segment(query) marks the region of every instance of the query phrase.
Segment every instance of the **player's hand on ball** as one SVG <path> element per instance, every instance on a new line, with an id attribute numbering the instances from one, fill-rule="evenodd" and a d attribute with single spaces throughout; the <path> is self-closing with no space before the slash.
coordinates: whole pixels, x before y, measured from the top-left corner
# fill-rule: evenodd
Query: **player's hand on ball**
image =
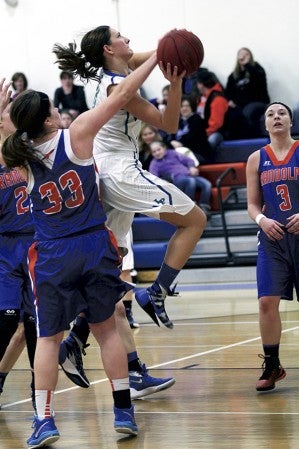
<path id="1" fill-rule="evenodd" d="M 171 67 L 173 66 L 169 63 L 166 64 L 166 69 L 162 61 L 160 61 L 159 64 L 159 66 L 165 78 L 171 83 L 175 82 L 177 80 L 181 79 L 185 76 L 186 72 L 187 71 L 183 71 L 179 76 L 178 73 L 178 68 L 177 66 Z"/>

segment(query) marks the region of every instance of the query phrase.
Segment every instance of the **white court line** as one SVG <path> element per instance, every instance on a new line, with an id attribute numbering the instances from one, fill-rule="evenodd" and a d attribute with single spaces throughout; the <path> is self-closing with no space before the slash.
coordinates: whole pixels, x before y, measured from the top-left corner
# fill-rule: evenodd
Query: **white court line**
<path id="1" fill-rule="evenodd" d="M 239 411 L 235 412 L 231 411 L 224 412 L 216 411 L 158 411 L 136 411 L 135 409 L 134 413 L 140 415 L 168 415 L 172 414 L 177 416 L 178 415 L 235 415 L 239 416 L 240 415 L 244 416 L 249 415 L 267 415 L 265 416 L 274 415 L 299 415 L 299 412 L 243 412 Z M 88 410 L 72 410 L 72 416 L 77 414 L 82 415 L 99 415 L 97 410 L 86 411 Z M 59 410 L 56 414 L 67 414 L 71 412 L 68 410 Z M 112 411 L 101 411 L 101 415 L 109 415 L 113 413 Z M 28 411 L 18 411 L 18 413 L 24 414 L 28 414 Z M 7 410 L 6 413 L 16 413 L 16 411 L 12 410 Z M 32 420 L 29 417 L 28 420 Z"/>
<path id="2" fill-rule="evenodd" d="M 181 323 L 175 322 L 175 327 L 180 326 L 195 326 L 193 325 L 200 326 L 211 326 L 218 325 L 247 324 L 257 324 L 259 323 L 258 319 L 253 321 L 232 321 L 212 322 L 203 322 L 205 323 L 199 322 L 188 322 Z M 286 324 L 293 323 L 298 323 L 299 321 L 297 320 L 281 320 L 281 323 L 288 323 Z M 194 318 L 192 318 L 185 318 L 183 319 L 190 320 Z M 208 317 L 211 318 L 213 317 Z M 217 318 L 219 317 L 214 317 Z"/>
<path id="3" fill-rule="evenodd" d="M 207 351 L 201 352 L 187 356 L 167 362 L 163 362 L 162 364 L 159 364 L 151 366 L 151 368 L 155 368 L 168 365 L 174 363 L 180 362 L 186 360 L 187 360 L 216 352 L 217 352 L 239 346 L 256 341 L 261 339 L 261 336 L 246 340 L 245 340 L 235 343 L 228 345 L 215 348 Z M 293 331 L 299 329 L 299 326 L 283 330 L 282 333 L 285 333 Z"/>
<path id="4" fill-rule="evenodd" d="M 183 361 L 188 360 L 217 352 L 239 346 L 256 341 L 260 340 L 261 336 L 246 340 L 245 340 L 225 346 L 221 346 L 216 348 L 186 356 L 178 359 L 174 359 L 170 361 L 148 367 L 151 369 L 165 366 Z M 4 405 L 0 408 L 5 409 L 12 406 L 32 401 L 29 399 L 24 399 L 26 400 L 19 401 L 12 403 Z M 79 389 L 81 387 L 76 386 L 60 390 L 54 392 L 55 395 L 60 394 L 71 391 L 75 389 Z M 299 329 L 299 326 L 295 326 L 295 327 L 283 330 L 282 333 L 291 332 Z M 95 381 L 89 383 L 92 385 L 102 383 L 109 380 L 106 378 Z"/>

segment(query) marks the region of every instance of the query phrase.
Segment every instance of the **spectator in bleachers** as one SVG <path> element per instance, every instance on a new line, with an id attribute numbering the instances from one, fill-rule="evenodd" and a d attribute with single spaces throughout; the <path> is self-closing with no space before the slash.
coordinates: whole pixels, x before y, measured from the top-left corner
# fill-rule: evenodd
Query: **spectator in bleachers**
<path id="1" fill-rule="evenodd" d="M 74 84 L 74 79 L 73 74 L 67 71 L 62 71 L 60 75 L 61 86 L 55 90 L 54 97 L 54 106 L 58 108 L 60 113 L 64 109 L 68 109 L 75 119 L 79 114 L 88 110 L 85 94 L 84 87 Z"/>
<path id="2" fill-rule="evenodd" d="M 214 73 L 209 71 L 203 71 L 197 75 L 197 86 L 201 95 L 197 110 L 198 114 L 203 118 L 208 142 L 214 153 L 223 139 L 225 121 L 226 113 L 228 109 L 228 102 L 224 95 L 222 87 Z"/>
<path id="3" fill-rule="evenodd" d="M 156 106 L 159 110 L 163 111 L 165 108 L 167 104 L 169 94 L 170 84 L 166 84 L 162 89 L 162 98 L 154 98 L 149 101 Z"/>
<path id="4" fill-rule="evenodd" d="M 62 126 L 64 129 L 68 129 L 71 123 L 73 122 L 74 118 L 71 112 L 67 109 L 63 109 L 60 113 L 61 120 Z"/>
<path id="5" fill-rule="evenodd" d="M 261 124 L 261 119 L 264 113 L 266 107 L 270 100 L 267 87 L 267 82 L 265 70 L 259 63 L 255 61 L 252 53 L 248 48 L 242 47 L 237 54 L 237 61 L 233 72 L 229 75 L 225 90 L 225 95 L 229 103 L 229 111 L 228 115 L 229 121 L 229 138 L 235 138 L 235 133 L 237 134 L 236 138 L 243 137 L 252 138 L 259 137 L 263 135 Z M 239 132 L 240 125 L 244 130 L 239 137 Z"/>
<path id="6" fill-rule="evenodd" d="M 168 143 L 174 148 L 181 146 L 187 147 L 194 153 L 201 163 L 207 163 L 212 162 L 213 156 L 210 145 L 209 145 L 206 134 L 204 121 L 196 111 L 196 101 L 191 97 L 183 95 L 181 101 L 181 110 L 177 134 L 173 135 L 169 135 L 166 143 Z"/>
<path id="7" fill-rule="evenodd" d="M 148 171 L 152 157 L 150 145 L 153 141 L 162 140 L 162 138 L 158 130 L 154 126 L 144 123 L 143 123 L 140 131 L 138 140 L 139 150 L 139 159 L 144 169 Z"/>
<path id="8" fill-rule="evenodd" d="M 208 217 L 211 207 L 210 208 L 211 190 L 212 186 L 209 180 L 199 176 L 199 168 L 195 166 L 194 161 L 190 158 L 172 149 L 167 149 L 165 142 L 155 141 L 150 144 L 150 146 L 153 158 L 149 167 L 149 171 L 153 174 L 174 184 L 179 188 L 194 201 L 196 202 L 196 191 L 200 189 L 200 199 L 198 204 Z"/>
<path id="9" fill-rule="evenodd" d="M 14 99 L 21 93 L 26 90 L 28 86 L 28 82 L 27 78 L 24 73 L 20 72 L 15 72 L 12 77 L 11 82 L 12 80 L 12 87 L 14 91 L 11 98 Z"/>

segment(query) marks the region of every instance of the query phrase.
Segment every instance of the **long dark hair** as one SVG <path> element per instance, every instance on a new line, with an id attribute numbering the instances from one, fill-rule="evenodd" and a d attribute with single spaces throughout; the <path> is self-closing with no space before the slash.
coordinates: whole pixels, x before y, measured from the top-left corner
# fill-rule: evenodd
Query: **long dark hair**
<path id="1" fill-rule="evenodd" d="M 32 90 L 27 90 L 19 95 L 13 102 L 10 109 L 10 117 L 17 130 L 3 142 L 2 153 L 7 168 L 11 169 L 15 167 L 26 167 L 29 161 L 39 161 L 38 152 L 32 148 L 31 140 L 42 136 L 44 132 L 44 121 L 51 115 L 50 108 L 51 107 L 49 97 L 45 93 Z"/>
<path id="2" fill-rule="evenodd" d="M 63 46 L 59 44 L 54 44 L 53 51 L 57 58 L 56 62 L 61 70 L 71 72 L 74 76 L 78 76 L 82 79 L 98 79 L 97 74 L 99 68 L 104 66 L 104 45 L 108 45 L 111 44 L 111 37 L 110 26 L 104 25 L 96 28 L 86 33 L 81 42 L 81 51 L 76 51 L 77 47 L 76 43 L 69 43 L 68 46 Z"/>

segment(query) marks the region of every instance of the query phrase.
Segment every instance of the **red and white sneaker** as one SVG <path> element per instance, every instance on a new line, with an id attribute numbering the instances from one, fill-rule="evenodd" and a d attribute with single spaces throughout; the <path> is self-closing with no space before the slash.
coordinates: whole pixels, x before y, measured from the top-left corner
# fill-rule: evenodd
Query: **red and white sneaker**
<path id="1" fill-rule="evenodd" d="M 267 357 L 260 354 L 259 357 L 264 358 L 264 361 L 262 367 L 264 370 L 262 376 L 258 380 L 256 384 L 256 390 L 260 392 L 273 390 L 275 387 L 275 383 L 285 378 L 286 376 L 286 372 L 284 368 L 280 364 L 278 358 L 277 361 L 278 363 L 276 367 L 272 362 L 270 365 L 269 361 L 270 357 Z"/>

